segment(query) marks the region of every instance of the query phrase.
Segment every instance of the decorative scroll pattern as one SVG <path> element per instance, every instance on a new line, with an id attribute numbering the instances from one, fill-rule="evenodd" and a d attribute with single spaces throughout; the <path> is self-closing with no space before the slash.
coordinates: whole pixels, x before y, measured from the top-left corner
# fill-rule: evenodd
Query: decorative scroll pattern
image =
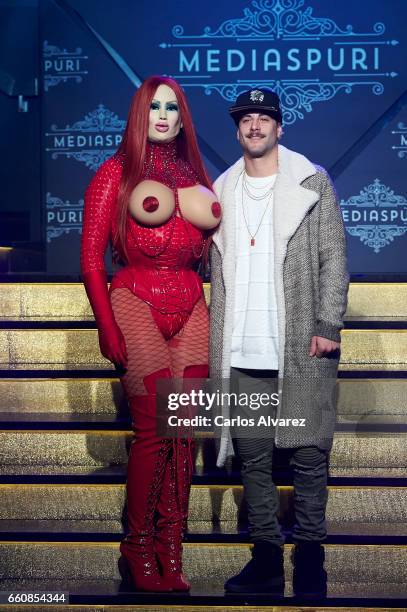
<path id="1" fill-rule="evenodd" d="M 199 35 L 185 35 L 183 26 L 175 25 L 172 31 L 174 37 L 179 39 L 186 38 L 234 38 L 245 39 L 250 38 L 287 39 L 298 39 L 342 36 L 355 36 L 352 25 L 347 25 L 344 29 L 337 25 L 332 19 L 313 17 L 313 9 L 309 7 L 303 9 L 304 0 L 252 0 L 249 7 L 243 9 L 243 17 L 225 20 L 214 32 L 209 26 L 204 27 L 203 33 Z M 358 32 L 357 36 L 380 36 L 385 30 L 384 23 L 376 23 L 373 27 L 373 31 L 365 33 Z"/>
<path id="2" fill-rule="evenodd" d="M 341 203 L 342 208 L 349 207 L 350 209 L 369 210 L 376 209 L 379 211 L 385 208 L 389 209 L 397 209 L 400 214 L 397 215 L 398 223 L 388 222 L 390 223 L 374 223 L 368 222 L 364 224 L 359 223 L 345 228 L 351 236 L 359 237 L 362 243 L 373 249 L 375 253 L 379 253 L 381 249 L 393 242 L 396 237 L 403 236 L 407 231 L 407 200 L 404 196 L 396 195 L 392 189 L 381 183 L 379 179 L 375 179 L 373 183 L 364 188 L 357 196 L 353 196 L 346 201 L 342 200 Z"/>
<path id="3" fill-rule="evenodd" d="M 65 201 L 58 197 L 53 196 L 48 192 L 46 195 L 46 204 L 48 219 L 52 219 L 47 226 L 47 242 L 50 243 L 53 239 L 61 237 L 62 235 L 74 232 L 82 233 L 82 220 L 81 216 L 84 204 L 84 200 L 80 199 L 77 204 L 73 205 L 67 200 Z M 66 219 L 66 213 L 73 213 L 74 220 Z M 49 213 L 51 210 L 54 214 L 50 217 Z"/>
<path id="4" fill-rule="evenodd" d="M 250 89 L 266 87 L 270 88 L 279 95 L 283 113 L 283 125 L 289 125 L 295 123 L 296 119 L 304 119 L 304 112 L 308 113 L 311 112 L 315 103 L 332 99 L 340 90 L 348 94 L 352 93 L 353 88 L 359 85 L 370 85 L 372 89 L 372 93 L 376 95 L 382 94 L 384 90 L 383 84 L 379 82 L 371 82 L 363 81 L 363 83 L 353 82 L 312 82 L 299 80 L 294 82 L 280 81 L 268 81 L 239 84 L 206 84 L 202 85 L 206 94 L 210 95 L 215 91 L 221 95 L 224 99 L 230 102 L 234 102 L 237 96 L 244 91 Z"/>
<path id="5" fill-rule="evenodd" d="M 77 83 L 81 83 L 84 75 L 88 74 L 88 70 L 79 70 L 77 64 L 82 60 L 88 59 L 88 56 L 82 54 L 82 49 L 78 47 L 73 51 L 69 51 L 60 48 L 54 45 L 50 45 L 48 41 L 44 41 L 43 48 L 43 56 L 45 61 L 58 61 L 61 65 L 57 71 L 54 69 L 50 74 L 45 68 L 44 73 L 44 89 L 47 93 L 50 88 L 72 80 Z M 68 67 L 69 59 L 72 66 Z M 72 64 L 75 59 L 75 65 Z"/>
<path id="6" fill-rule="evenodd" d="M 51 132 L 45 135 L 52 136 L 61 141 L 68 140 L 69 137 L 81 135 L 83 141 L 82 146 L 63 146 L 64 142 L 58 146 L 48 147 L 46 150 L 51 153 L 52 159 L 56 159 L 61 156 L 74 159 L 83 163 L 92 170 L 96 171 L 100 165 L 116 152 L 117 146 L 113 146 L 112 140 L 112 136 L 123 133 L 127 121 L 119 119 L 118 115 L 105 108 L 103 104 L 99 104 L 95 110 L 87 114 L 84 119 L 77 121 L 71 125 L 66 125 L 63 129 L 54 124 L 51 127 Z M 100 146 L 92 146 L 92 142 L 99 136 L 101 141 Z"/>

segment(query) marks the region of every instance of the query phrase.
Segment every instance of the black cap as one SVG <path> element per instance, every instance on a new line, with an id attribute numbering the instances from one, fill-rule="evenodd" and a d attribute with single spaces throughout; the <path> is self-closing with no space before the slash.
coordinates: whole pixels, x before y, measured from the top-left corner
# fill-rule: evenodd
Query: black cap
<path id="1" fill-rule="evenodd" d="M 237 126 L 240 120 L 245 114 L 252 113 L 257 113 L 266 114 L 274 118 L 277 122 L 282 123 L 282 114 L 280 106 L 280 99 L 276 93 L 268 89 L 254 89 L 243 92 L 238 96 L 234 105 L 229 108 L 229 112 Z"/>

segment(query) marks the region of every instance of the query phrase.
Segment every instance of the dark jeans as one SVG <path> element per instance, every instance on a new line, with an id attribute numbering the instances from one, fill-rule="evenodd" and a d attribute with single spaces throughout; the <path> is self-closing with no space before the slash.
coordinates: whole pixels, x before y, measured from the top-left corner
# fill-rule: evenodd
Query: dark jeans
<path id="1" fill-rule="evenodd" d="M 241 473 L 248 513 L 249 529 L 251 542 L 269 541 L 279 545 L 283 544 L 284 540 L 277 517 L 279 506 L 279 499 L 277 489 L 272 480 L 272 463 L 274 444 L 273 436 L 251 438 L 241 434 L 232 428 L 232 434 L 235 451 L 242 463 Z M 323 541 L 326 537 L 326 525 L 325 516 L 327 497 L 328 452 L 315 446 L 295 448 L 290 451 L 290 464 L 293 470 L 295 525 L 293 532 L 293 541 Z M 260 371 L 231 368 L 231 384 L 232 390 L 236 388 L 237 380 L 248 376 L 259 391 L 265 391 L 266 386 L 271 383 L 262 379 L 277 379 L 277 371 Z"/>

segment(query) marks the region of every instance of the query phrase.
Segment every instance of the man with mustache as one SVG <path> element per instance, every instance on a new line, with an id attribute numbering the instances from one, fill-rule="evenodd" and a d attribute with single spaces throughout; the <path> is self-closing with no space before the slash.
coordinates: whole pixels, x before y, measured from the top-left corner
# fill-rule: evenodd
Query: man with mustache
<path id="1" fill-rule="evenodd" d="M 278 144 L 282 134 L 282 114 L 278 94 L 266 89 L 254 89 L 241 93 L 229 111 L 237 127 L 237 137 L 244 155 L 218 178 L 214 186 L 223 210 L 223 221 L 213 236 L 211 251 L 211 310 L 210 363 L 211 377 L 230 379 L 232 386 L 249 382 L 256 390 L 263 390 L 268 379 L 278 384 L 280 402 L 272 416 L 282 417 L 292 423 L 305 422 L 305 427 L 277 426 L 265 436 L 234 430 L 222 433 L 218 463 L 220 467 L 234 451 L 241 459 L 243 484 L 247 504 L 250 539 L 253 544 L 252 558 L 240 573 L 226 581 L 225 591 L 237 593 L 263 592 L 282 594 L 284 590 L 283 536 L 277 519 L 278 494 L 272 479 L 272 461 L 274 447 L 287 449 L 293 471 L 295 524 L 293 531 L 293 586 L 296 596 L 325 597 L 327 590 L 323 543 L 326 539 L 327 467 L 335 425 L 335 404 L 334 391 L 339 359 L 340 337 L 347 300 L 348 280 L 345 237 L 341 213 L 332 183 L 326 171 L 303 156 Z"/>

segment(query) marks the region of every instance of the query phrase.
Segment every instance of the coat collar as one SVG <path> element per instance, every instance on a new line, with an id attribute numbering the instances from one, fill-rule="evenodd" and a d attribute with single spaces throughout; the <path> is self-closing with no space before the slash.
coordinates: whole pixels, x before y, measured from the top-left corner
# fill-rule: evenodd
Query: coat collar
<path id="1" fill-rule="evenodd" d="M 304 156 L 287 148 L 282 145 L 278 145 L 278 166 L 279 174 L 286 176 L 290 181 L 291 183 L 299 185 L 307 178 L 315 174 L 316 170 L 315 166 Z"/>
<path id="2" fill-rule="evenodd" d="M 290 150 L 283 146 L 278 144 L 278 172 L 274 195 L 274 218 L 279 235 L 286 240 L 291 237 L 307 212 L 319 200 L 319 194 L 300 185 L 303 181 L 316 173 L 316 168 L 305 156 Z M 235 188 L 240 176 L 244 169 L 244 158 L 242 157 L 225 172 L 218 195 L 222 205 L 223 213 L 222 221 L 219 228 L 213 235 L 213 240 L 223 256 L 227 248 L 234 252 L 235 216 Z"/>

